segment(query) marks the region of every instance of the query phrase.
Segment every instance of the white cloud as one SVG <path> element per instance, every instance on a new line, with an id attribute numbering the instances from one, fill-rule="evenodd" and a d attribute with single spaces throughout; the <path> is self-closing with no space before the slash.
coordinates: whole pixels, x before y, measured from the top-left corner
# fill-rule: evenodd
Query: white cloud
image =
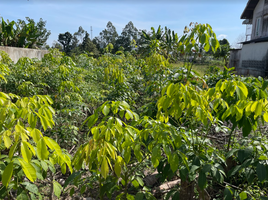
<path id="1" fill-rule="evenodd" d="M 227 35 L 223 34 L 219 34 L 221 35 L 217 35 L 219 36 L 217 37 L 219 40 L 227 38 Z"/>

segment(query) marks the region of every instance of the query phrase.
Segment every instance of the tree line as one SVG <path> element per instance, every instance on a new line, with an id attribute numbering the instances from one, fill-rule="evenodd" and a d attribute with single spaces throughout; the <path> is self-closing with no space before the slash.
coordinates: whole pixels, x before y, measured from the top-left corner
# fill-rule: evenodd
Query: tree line
<path id="1" fill-rule="evenodd" d="M 111 53 L 115 53 L 119 51 L 128 51 L 137 50 L 137 47 L 142 44 L 144 40 L 142 36 L 143 35 L 143 31 L 146 32 L 145 30 L 138 30 L 134 25 L 131 20 L 124 28 L 121 34 L 119 35 L 114 25 L 109 21 L 107 24 L 105 29 L 100 32 L 98 36 L 94 37 L 91 41 L 90 34 L 80 26 L 78 29 L 78 31 L 72 34 L 70 32 L 60 33 L 57 41 L 53 43 L 52 48 L 57 48 L 64 52 L 68 55 L 78 55 L 82 53 L 88 53 L 92 55 L 97 56 L 108 51 Z M 109 49 L 107 46 L 110 44 Z"/>
<path id="2" fill-rule="evenodd" d="M 79 55 L 83 53 L 96 57 L 100 56 L 102 54 L 107 53 L 120 54 L 126 52 L 130 52 L 134 55 L 140 57 L 145 57 L 153 53 L 157 53 L 162 55 L 172 61 L 176 61 L 179 57 L 183 58 L 185 54 L 179 43 L 181 38 L 173 31 L 166 27 L 164 29 L 159 26 L 156 30 L 152 27 L 150 31 L 144 30 L 138 30 L 134 25 L 132 21 L 128 22 L 119 35 L 114 25 L 110 21 L 107 23 L 106 28 L 99 33 L 99 35 L 90 40 L 90 34 L 80 26 L 77 32 L 73 33 L 67 32 L 58 34 L 58 40 L 53 43 L 51 47 L 45 43 L 52 32 L 46 29 L 46 22 L 41 18 L 37 23 L 32 19 L 26 17 L 26 21 L 20 19 L 16 22 L 2 19 L 0 29 L 0 46 L 11 46 L 15 47 L 47 49 L 52 48 L 56 48 L 62 51 L 68 56 L 72 56 Z M 222 48 L 218 49 L 214 57 L 218 58 L 222 57 L 227 65 L 230 47 L 229 42 L 225 39 L 219 41 Z M 213 54 L 211 48 L 208 52 L 196 51 L 196 46 L 192 45 L 188 45 L 187 48 L 191 49 L 192 59 L 204 57 L 204 54 L 209 55 Z M 196 23 L 191 23 L 189 27 L 185 27 L 184 34 L 192 30 L 189 30 L 198 24 Z"/>

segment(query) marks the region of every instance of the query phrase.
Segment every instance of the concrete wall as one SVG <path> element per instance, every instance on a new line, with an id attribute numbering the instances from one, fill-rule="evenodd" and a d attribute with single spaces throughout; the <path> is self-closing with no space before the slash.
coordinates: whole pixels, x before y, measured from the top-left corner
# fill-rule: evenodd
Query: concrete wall
<path id="1" fill-rule="evenodd" d="M 4 51 L 9 54 L 9 56 L 15 64 L 21 57 L 38 58 L 40 61 L 44 56 L 44 55 L 48 53 L 50 51 L 46 50 L 38 50 L 34 49 L 20 48 L 12 47 L 0 46 L 0 50 Z"/>
<path id="2" fill-rule="evenodd" d="M 239 68 L 240 59 L 241 55 L 241 49 L 231 49 L 230 51 L 229 64 L 229 68 L 230 68 L 234 67 L 235 69 Z"/>
<path id="3" fill-rule="evenodd" d="M 237 74 L 244 75 L 260 76 L 265 77 L 268 75 L 268 42 L 262 42 L 258 43 L 254 43 L 244 44 L 242 48 L 241 53 L 239 64 L 239 66 L 237 69 Z"/>

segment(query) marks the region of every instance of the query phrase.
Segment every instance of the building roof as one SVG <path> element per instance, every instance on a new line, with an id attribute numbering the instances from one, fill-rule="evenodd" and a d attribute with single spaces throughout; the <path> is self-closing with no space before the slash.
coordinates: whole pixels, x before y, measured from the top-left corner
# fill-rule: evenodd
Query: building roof
<path id="1" fill-rule="evenodd" d="M 240 43 L 242 44 L 256 43 L 263 42 L 267 42 L 268 41 L 268 37 L 261 37 L 263 38 L 259 38 L 247 41 L 243 42 Z"/>
<path id="2" fill-rule="evenodd" d="M 253 17 L 253 12 L 255 8 L 259 1 L 260 0 L 248 0 L 248 2 L 240 18 L 243 19 L 252 19 Z"/>

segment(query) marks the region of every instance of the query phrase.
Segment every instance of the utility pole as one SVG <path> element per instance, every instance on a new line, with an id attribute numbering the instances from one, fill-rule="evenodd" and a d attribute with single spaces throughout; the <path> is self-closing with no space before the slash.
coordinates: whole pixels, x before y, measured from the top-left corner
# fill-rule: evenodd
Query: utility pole
<path id="1" fill-rule="evenodd" d="M 92 40 L 92 33 L 93 29 L 92 31 L 92 26 L 90 26 L 91 36 L 91 42 Z"/>

